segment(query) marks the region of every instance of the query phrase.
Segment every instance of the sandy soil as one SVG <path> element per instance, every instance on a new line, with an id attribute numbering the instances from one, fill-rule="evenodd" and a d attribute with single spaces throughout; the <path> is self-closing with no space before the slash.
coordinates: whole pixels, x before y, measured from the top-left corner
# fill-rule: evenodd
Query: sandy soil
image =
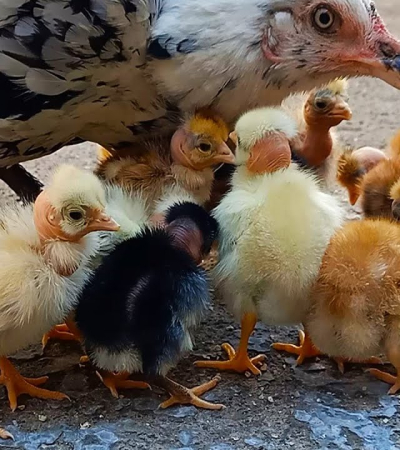
<path id="1" fill-rule="evenodd" d="M 126 392 L 119 400 L 113 399 L 97 378 L 92 368 L 78 366 L 80 351 L 78 344 L 52 343 L 43 355 L 39 346 L 20 353 L 15 361 L 25 376 L 51 375 L 47 387 L 69 393 L 72 402 L 47 402 L 21 397 L 20 402 L 21 408 L 12 415 L 9 411 L 4 391 L 0 393 L 0 421 L 16 436 L 16 442 L 1 442 L 0 447 L 34 450 L 39 449 L 162 449 L 188 450 L 193 449 L 225 450 L 236 449 L 391 449 L 400 448 L 400 426 L 398 397 L 386 397 L 387 385 L 370 378 L 360 367 L 350 366 L 344 376 L 340 375 L 333 364 L 326 359 L 312 361 L 299 368 L 294 368 L 294 358 L 270 350 L 270 344 L 277 340 L 297 340 L 296 330 L 291 329 L 268 329 L 260 324 L 249 346 L 253 353 L 262 352 L 268 355 L 268 370 L 258 379 L 225 373 L 218 387 L 205 398 L 226 404 L 227 408 L 221 412 L 204 412 L 191 407 L 181 407 L 165 411 L 157 410 L 157 404 L 166 397 L 159 391 L 148 393 Z M 341 126 L 340 135 L 344 142 L 350 144 L 383 146 L 400 125 L 399 113 L 400 93 L 376 80 L 360 79 L 351 82 L 350 101 L 354 114 L 353 122 Z M 195 359 L 206 357 L 223 357 L 219 344 L 226 341 L 236 344 L 239 336 L 239 327 L 220 305 L 216 305 L 208 320 L 200 329 L 195 350 L 174 373 L 176 379 L 190 386 L 206 381 L 214 374 L 210 371 L 195 370 L 191 364 Z M 41 179 L 46 182 L 50 169 L 62 161 L 68 161 L 88 168 L 92 167 L 94 156 L 93 146 L 88 144 L 66 149 L 46 158 L 25 165 Z M 377 6 L 393 31 L 399 28 L 400 8 L 397 0 L 379 0 Z M 1 185 L 1 203 L 13 194 Z M 355 217 L 358 212 L 348 207 L 348 217 Z M 338 189 L 337 193 L 346 205 L 344 193 Z"/>

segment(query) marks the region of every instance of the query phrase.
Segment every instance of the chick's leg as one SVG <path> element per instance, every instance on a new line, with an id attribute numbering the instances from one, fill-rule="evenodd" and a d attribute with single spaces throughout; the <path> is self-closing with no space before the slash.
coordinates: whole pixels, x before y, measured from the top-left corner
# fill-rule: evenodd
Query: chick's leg
<path id="1" fill-rule="evenodd" d="M 368 369 L 367 372 L 368 372 L 380 380 L 393 385 L 388 392 L 389 395 L 396 394 L 400 389 L 400 344 L 399 340 L 397 336 L 397 326 L 394 332 L 393 330 L 386 342 L 386 353 L 387 357 L 396 370 L 398 376 L 395 376 L 377 369 Z"/>
<path id="2" fill-rule="evenodd" d="M 0 361 L 0 367 L 1 373 L 0 380 L 0 384 L 4 385 L 7 389 L 10 406 L 13 412 L 17 407 L 17 399 L 19 395 L 26 394 L 32 397 L 47 399 L 53 399 L 58 400 L 69 399 L 69 397 L 61 392 L 45 390 L 37 387 L 44 383 L 48 380 L 48 377 L 32 378 L 23 378 L 7 358 L 1 356 Z"/>
<path id="3" fill-rule="evenodd" d="M 43 350 L 47 345 L 48 341 L 51 339 L 63 340 L 68 341 L 76 341 L 81 342 L 81 335 L 74 321 L 73 315 L 71 315 L 64 324 L 57 325 L 51 330 L 43 336 L 42 340 L 42 344 Z"/>
<path id="4" fill-rule="evenodd" d="M 280 351 L 284 351 L 293 354 L 298 355 L 296 363 L 297 365 L 301 365 L 307 357 L 308 358 L 315 357 L 321 355 L 321 353 L 313 344 L 306 330 L 304 333 L 302 330 L 299 330 L 299 337 L 300 345 L 298 346 L 291 344 L 279 343 L 275 343 L 271 346 L 276 350 Z"/>
<path id="5" fill-rule="evenodd" d="M 255 327 L 257 320 L 256 314 L 244 314 L 241 324 L 241 337 L 237 353 L 231 345 L 226 343 L 222 345 L 222 347 L 228 355 L 228 361 L 199 361 L 195 362 L 196 367 L 208 368 L 212 368 L 220 370 L 230 370 L 242 373 L 249 370 L 255 375 L 260 375 L 261 371 L 255 365 L 262 363 L 266 358 L 266 356 L 261 354 L 253 358 L 249 358 L 248 353 L 248 345 L 249 339 Z"/>
<path id="6" fill-rule="evenodd" d="M 118 389 L 150 389 L 150 385 L 148 383 L 141 381 L 136 381 L 128 379 L 130 375 L 128 372 L 122 372 L 117 374 L 105 371 L 97 372 L 97 374 L 100 379 L 103 383 L 110 391 L 114 398 L 119 398 Z"/>
<path id="7" fill-rule="evenodd" d="M 224 408 L 224 405 L 211 403 L 201 399 L 200 396 L 215 387 L 221 379 L 219 376 L 214 377 L 212 380 L 197 387 L 189 389 L 165 377 L 159 377 L 155 378 L 154 383 L 166 390 L 170 393 L 171 397 L 160 405 L 160 408 L 165 409 L 175 405 L 193 405 L 201 409 L 218 410 Z"/>

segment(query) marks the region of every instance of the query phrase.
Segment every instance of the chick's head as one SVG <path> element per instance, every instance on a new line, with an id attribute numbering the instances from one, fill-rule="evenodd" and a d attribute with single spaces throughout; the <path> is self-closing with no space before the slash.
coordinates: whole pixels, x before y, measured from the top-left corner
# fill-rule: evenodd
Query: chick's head
<path id="1" fill-rule="evenodd" d="M 237 165 L 246 165 L 250 173 L 266 173 L 275 171 L 289 166 L 291 161 L 291 153 L 289 141 L 295 137 L 297 133 L 296 122 L 280 108 L 260 108 L 249 112 L 243 115 L 238 121 L 236 125 L 235 130 L 231 135 L 231 139 L 236 142 L 237 146 L 236 151 L 236 161 Z"/>
<path id="2" fill-rule="evenodd" d="M 306 123 L 310 126 L 316 126 L 335 127 L 345 120 L 350 120 L 352 117 L 352 112 L 347 102 L 346 87 L 346 80 L 338 79 L 321 89 L 315 90 L 311 93 L 304 107 L 304 116 Z"/>
<path id="3" fill-rule="evenodd" d="M 104 212 L 106 203 L 105 194 L 103 187 L 99 179 L 93 174 L 69 165 L 63 165 L 55 172 L 50 183 L 38 197 L 35 203 L 34 212 L 34 218 L 36 227 L 40 236 L 44 240 L 78 241 L 87 234 L 94 231 L 118 231 L 119 225 Z"/>
<path id="4" fill-rule="evenodd" d="M 218 116 L 206 109 L 202 109 L 189 116 L 182 126 L 176 131 L 171 140 L 171 151 L 172 157 L 175 163 L 188 167 L 195 170 L 201 170 L 224 163 L 228 164 L 232 164 L 236 161 L 233 154 L 226 143 L 229 136 L 229 131 L 225 122 Z"/>

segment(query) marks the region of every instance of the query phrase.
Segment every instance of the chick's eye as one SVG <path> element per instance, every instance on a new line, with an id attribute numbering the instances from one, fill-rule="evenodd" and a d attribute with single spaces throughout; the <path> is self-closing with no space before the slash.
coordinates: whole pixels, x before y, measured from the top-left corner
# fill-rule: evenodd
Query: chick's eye
<path id="1" fill-rule="evenodd" d="M 70 211 L 69 214 L 70 219 L 75 220 L 73 221 L 78 221 L 82 219 L 83 217 L 83 213 L 79 211 Z"/>
<path id="2" fill-rule="evenodd" d="M 335 16 L 333 12 L 329 9 L 325 7 L 320 7 L 315 11 L 313 20 L 316 27 L 321 31 L 328 31 L 333 25 L 335 21 Z"/>
<path id="3" fill-rule="evenodd" d="M 327 103 L 325 101 L 321 100 L 317 100 L 315 103 L 315 105 L 317 108 L 322 110 L 326 108 L 327 107 Z"/>
<path id="4" fill-rule="evenodd" d="M 211 144 L 207 143 L 200 143 L 199 148 L 202 152 L 207 152 L 211 150 Z"/>

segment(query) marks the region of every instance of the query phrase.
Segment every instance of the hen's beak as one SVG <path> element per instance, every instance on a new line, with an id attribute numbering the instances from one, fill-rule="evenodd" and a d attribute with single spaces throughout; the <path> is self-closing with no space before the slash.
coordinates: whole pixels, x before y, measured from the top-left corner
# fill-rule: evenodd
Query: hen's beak
<path id="1" fill-rule="evenodd" d="M 89 232 L 96 231 L 117 231 L 120 229 L 120 225 L 113 219 L 109 216 L 104 213 L 105 212 L 96 211 L 92 216 L 91 220 L 88 225 L 86 230 Z"/>
<path id="2" fill-rule="evenodd" d="M 369 44 L 369 50 L 361 51 L 354 59 L 356 64 L 354 68 L 356 74 L 372 76 L 381 79 L 396 88 L 400 90 L 400 41 L 390 34 L 383 23 L 383 21 L 377 16 Z"/>

